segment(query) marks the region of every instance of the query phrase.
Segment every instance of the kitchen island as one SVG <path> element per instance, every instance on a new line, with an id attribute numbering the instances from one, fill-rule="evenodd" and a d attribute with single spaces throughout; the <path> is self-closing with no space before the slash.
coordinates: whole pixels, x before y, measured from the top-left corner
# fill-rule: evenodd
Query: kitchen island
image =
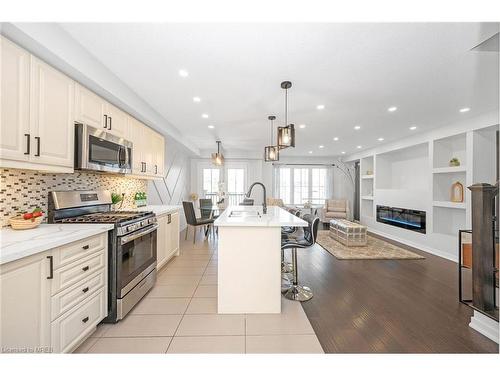
<path id="1" fill-rule="evenodd" d="M 267 213 L 263 214 L 263 206 L 230 206 L 215 220 L 214 225 L 218 227 L 218 314 L 266 313 L 281 313 L 281 227 L 288 226 L 303 227 L 307 226 L 307 222 L 276 206 L 267 206 Z"/>

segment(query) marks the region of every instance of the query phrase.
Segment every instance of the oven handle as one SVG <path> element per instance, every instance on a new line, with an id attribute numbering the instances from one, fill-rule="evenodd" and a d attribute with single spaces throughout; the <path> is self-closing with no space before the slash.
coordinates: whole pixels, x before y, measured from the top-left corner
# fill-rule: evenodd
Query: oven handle
<path id="1" fill-rule="evenodd" d="M 158 224 L 155 224 L 145 230 L 138 232 L 122 237 L 121 236 L 120 244 L 123 245 L 136 239 L 150 233 L 154 231 L 158 228 Z"/>

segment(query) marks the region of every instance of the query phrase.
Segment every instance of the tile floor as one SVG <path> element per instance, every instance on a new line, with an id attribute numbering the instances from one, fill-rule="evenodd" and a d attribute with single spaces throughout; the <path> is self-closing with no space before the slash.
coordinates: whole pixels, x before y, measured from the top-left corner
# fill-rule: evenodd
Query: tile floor
<path id="1" fill-rule="evenodd" d="M 211 239 L 205 241 L 200 237 L 194 246 L 191 238 L 184 242 L 182 235 L 180 256 L 173 258 L 159 273 L 156 285 L 130 313 L 125 319 L 116 324 L 101 324 L 98 328 L 75 352 L 80 353 L 324 353 L 321 346 L 300 303 L 282 299 L 282 314 L 261 314 L 217 315 L 217 242 Z"/>

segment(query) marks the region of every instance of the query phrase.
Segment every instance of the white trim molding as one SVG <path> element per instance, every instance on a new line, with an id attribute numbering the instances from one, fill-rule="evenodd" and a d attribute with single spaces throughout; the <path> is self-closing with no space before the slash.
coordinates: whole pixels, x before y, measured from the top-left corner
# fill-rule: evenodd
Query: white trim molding
<path id="1" fill-rule="evenodd" d="M 469 326 L 470 327 L 495 342 L 499 344 L 499 322 L 496 321 L 481 313 L 477 311 L 474 311 L 474 315 L 472 316 L 470 321 Z"/>

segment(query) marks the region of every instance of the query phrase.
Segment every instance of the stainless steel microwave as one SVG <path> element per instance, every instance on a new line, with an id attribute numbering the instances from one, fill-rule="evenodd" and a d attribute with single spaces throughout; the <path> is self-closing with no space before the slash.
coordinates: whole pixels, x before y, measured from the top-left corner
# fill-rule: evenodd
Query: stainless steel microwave
<path id="1" fill-rule="evenodd" d="M 90 170 L 128 174 L 126 173 L 132 173 L 132 162 L 133 144 L 129 141 L 111 134 L 103 130 L 92 127 L 84 124 L 75 123 L 75 169 Z"/>

